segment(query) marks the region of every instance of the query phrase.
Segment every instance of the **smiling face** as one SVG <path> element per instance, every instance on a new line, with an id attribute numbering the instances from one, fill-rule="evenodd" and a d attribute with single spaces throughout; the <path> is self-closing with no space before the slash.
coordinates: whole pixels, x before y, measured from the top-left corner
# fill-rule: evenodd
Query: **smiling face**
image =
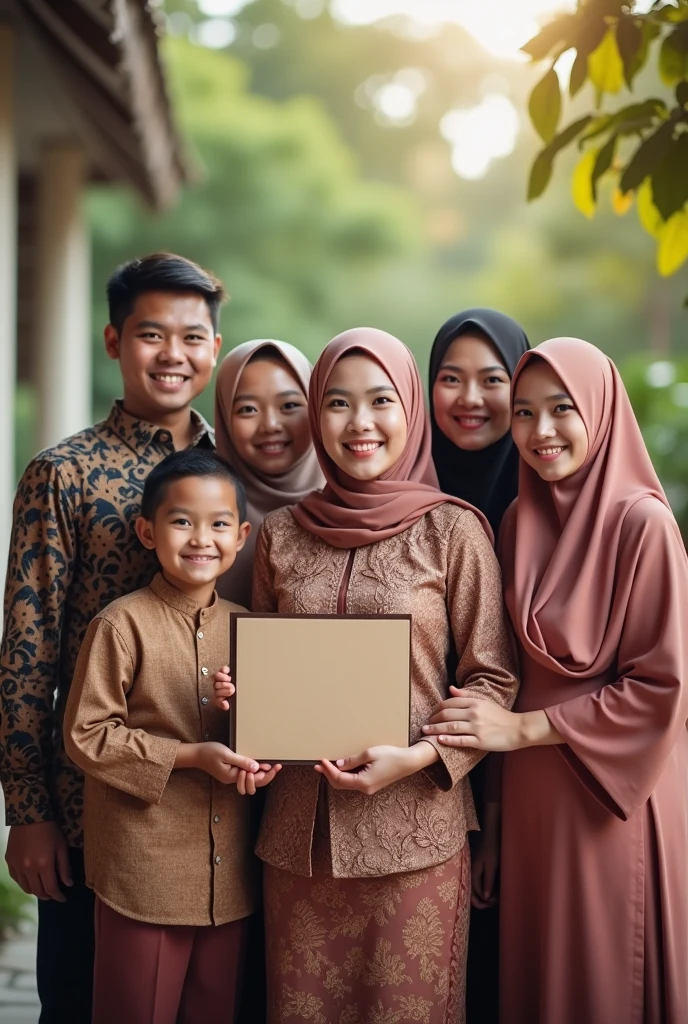
<path id="1" fill-rule="evenodd" d="M 211 598 L 217 578 L 232 566 L 250 531 L 248 522 L 241 523 L 234 487 L 228 479 L 212 476 L 191 476 L 173 480 L 167 485 L 162 501 L 156 510 L 152 522 L 140 517 L 136 524 L 136 531 L 144 546 L 155 551 L 166 579 L 178 589 L 204 603 Z"/>
<path id="2" fill-rule="evenodd" d="M 389 376 L 375 360 L 365 355 L 354 354 L 340 359 L 335 365 L 329 377 L 320 416 L 322 442 L 326 452 L 338 467 L 352 478 L 369 481 L 377 479 L 392 468 L 404 453 L 408 432 L 406 416 L 399 396 Z"/>
<path id="3" fill-rule="evenodd" d="M 522 458 L 547 482 L 554 483 L 572 475 L 582 467 L 587 456 L 589 443 L 585 425 L 562 381 L 550 366 L 542 359 L 534 358 L 519 375 L 515 387 L 512 435 Z"/>
<path id="4" fill-rule="evenodd" d="M 457 447 L 470 451 L 481 450 L 501 439 L 510 429 L 510 377 L 495 347 L 480 333 L 467 333 L 454 340 L 448 348 L 433 386 L 432 399 L 436 423 L 444 435 Z"/>
<path id="5" fill-rule="evenodd" d="M 201 295 L 194 293 L 146 292 L 138 297 L 120 332 L 109 324 L 104 332 L 107 355 L 120 362 L 124 388 L 124 408 L 133 415 L 153 423 L 165 422 L 169 416 L 183 412 L 210 381 L 221 343 L 221 336 L 215 333 L 206 301 Z"/>
<path id="6" fill-rule="evenodd" d="M 307 400 L 298 379 L 287 363 L 277 357 L 263 358 L 249 361 L 242 372 L 238 382 L 231 414 L 230 433 L 237 453 L 248 465 L 266 475 L 280 475 L 291 469 L 307 452 L 311 444 Z"/>

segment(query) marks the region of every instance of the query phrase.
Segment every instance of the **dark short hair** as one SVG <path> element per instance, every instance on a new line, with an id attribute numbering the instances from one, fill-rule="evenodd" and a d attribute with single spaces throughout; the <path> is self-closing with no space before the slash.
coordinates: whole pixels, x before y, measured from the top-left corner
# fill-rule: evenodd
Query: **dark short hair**
<path id="1" fill-rule="evenodd" d="M 226 461 L 213 451 L 196 447 L 173 452 L 165 457 L 150 473 L 145 482 L 141 505 L 141 514 L 146 520 L 151 521 L 165 498 L 168 486 L 175 481 L 192 477 L 212 477 L 227 481 L 234 487 L 240 523 L 246 521 L 247 507 L 246 491 L 242 481 L 233 471 Z"/>
<path id="2" fill-rule="evenodd" d="M 221 281 L 212 274 L 191 261 L 179 255 L 163 252 L 158 252 L 126 262 L 117 268 L 108 280 L 106 287 L 110 322 L 118 332 L 122 331 L 125 320 L 131 315 L 138 297 L 146 292 L 160 291 L 174 293 L 193 292 L 203 297 L 207 305 L 214 331 L 218 331 L 220 307 L 227 297 Z"/>

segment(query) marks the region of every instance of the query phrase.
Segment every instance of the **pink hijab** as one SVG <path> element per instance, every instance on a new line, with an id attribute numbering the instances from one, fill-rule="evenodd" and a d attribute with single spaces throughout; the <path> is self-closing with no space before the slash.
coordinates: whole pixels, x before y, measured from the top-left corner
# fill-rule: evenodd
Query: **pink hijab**
<path id="1" fill-rule="evenodd" d="M 505 574 L 507 606 L 520 639 L 528 654 L 541 664 L 570 677 L 589 677 L 605 671 L 613 662 L 620 643 L 637 554 L 624 543 L 624 572 L 618 570 L 624 518 L 636 503 L 648 497 L 670 508 L 649 456 L 620 375 L 611 360 L 593 345 L 575 338 L 558 338 L 547 341 L 521 358 L 513 378 L 513 395 L 521 372 L 536 356 L 545 360 L 559 377 L 576 405 L 588 433 L 588 453 L 582 469 L 559 483 L 548 484 L 521 459 L 518 498 L 507 514 Z"/>
<path id="2" fill-rule="evenodd" d="M 315 450 L 326 481 L 325 488 L 302 499 L 291 511 L 297 523 L 336 548 L 355 548 L 389 538 L 406 530 L 428 512 L 447 501 L 471 510 L 478 518 L 491 540 L 492 533 L 485 517 L 468 503 L 444 494 L 439 489 L 431 455 L 431 431 L 418 369 L 410 350 L 394 336 L 373 328 L 357 328 L 339 335 L 328 344 L 314 367 L 309 394 L 309 412 Z M 408 433 L 406 446 L 398 462 L 378 480 L 359 481 L 342 472 L 327 454 L 322 443 L 320 416 L 329 377 L 337 361 L 351 349 L 360 349 L 376 360 L 390 377 L 398 393 L 407 419 Z"/>
<path id="3" fill-rule="evenodd" d="M 323 479 L 314 450 L 310 448 L 298 462 L 283 474 L 276 476 L 261 474 L 242 459 L 234 446 L 230 428 L 233 404 L 242 372 L 251 358 L 262 349 L 275 349 L 295 374 L 307 397 L 311 374 L 311 364 L 299 350 L 290 344 L 275 340 L 262 339 L 245 342 L 233 349 L 222 361 L 217 376 L 215 398 L 215 430 L 217 452 L 227 461 L 244 483 L 247 495 L 247 518 L 253 528 L 244 547 L 239 553 L 232 569 L 218 581 L 218 593 L 224 598 L 248 607 L 251 600 L 253 562 L 258 531 L 266 515 L 273 510 L 294 503 L 314 489 L 322 486 Z"/>

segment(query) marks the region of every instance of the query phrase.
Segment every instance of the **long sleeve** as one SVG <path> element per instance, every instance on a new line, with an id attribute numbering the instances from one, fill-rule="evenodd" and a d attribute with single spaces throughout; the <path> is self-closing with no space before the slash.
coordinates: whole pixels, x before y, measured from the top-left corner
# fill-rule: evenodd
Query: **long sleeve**
<path id="1" fill-rule="evenodd" d="M 47 782 L 51 761 L 55 695 L 58 687 L 65 600 L 73 578 L 76 543 L 75 539 L 73 498 L 55 463 L 36 459 L 27 469 L 16 492 L 4 601 L 4 630 L 0 652 L 0 779 L 5 797 L 7 825 L 29 824 L 55 819 Z"/>
<path id="2" fill-rule="evenodd" d="M 154 735 L 141 729 L 133 729 L 127 726 L 127 694 L 133 684 L 135 675 L 133 658 L 121 634 L 106 618 L 98 616 L 90 625 L 81 647 L 65 713 L 64 728 L 65 747 L 68 754 L 82 770 L 102 782 L 150 803 L 159 803 L 174 765 L 179 740 Z"/>
<path id="3" fill-rule="evenodd" d="M 596 691 L 546 709 L 549 720 L 566 742 L 557 748 L 588 789 L 613 813 L 625 820 L 646 802 L 658 781 L 670 752 L 685 731 L 688 714 L 688 633 L 686 617 L 688 606 L 688 565 L 676 524 L 668 511 L 657 502 L 642 501 L 628 513 L 624 526 L 631 565 L 619 565 L 620 587 L 624 586 L 624 573 L 630 579 L 627 609 L 617 661 L 617 680 Z"/>
<path id="4" fill-rule="evenodd" d="M 487 537 L 475 516 L 465 511 L 457 520 L 448 542 L 447 567 L 447 611 L 458 659 L 456 686 L 472 690 L 472 695 L 494 701 L 507 709 L 512 707 L 518 691 L 515 657 L 503 602 L 500 570 L 496 557 Z M 443 747 L 434 737 L 429 737 L 438 751 L 445 771 L 438 771 L 439 762 L 429 770 L 431 777 L 443 788 L 449 788 L 459 782 L 484 755 L 483 751 Z"/>
<path id="5" fill-rule="evenodd" d="M 253 568 L 253 586 L 251 608 L 254 612 L 272 613 L 277 611 L 277 598 L 274 590 L 273 575 L 269 555 L 269 539 L 268 530 L 264 522 L 259 531 L 256 543 L 255 558 Z"/>

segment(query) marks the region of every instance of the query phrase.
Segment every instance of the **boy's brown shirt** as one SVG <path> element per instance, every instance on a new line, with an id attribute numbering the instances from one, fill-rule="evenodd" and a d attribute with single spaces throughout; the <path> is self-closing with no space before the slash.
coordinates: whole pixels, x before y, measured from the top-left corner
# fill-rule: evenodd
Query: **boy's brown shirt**
<path id="1" fill-rule="evenodd" d="M 96 617 L 88 629 L 79 655 L 65 714 L 65 748 L 86 775 L 84 825 L 87 882 L 104 902 L 129 918 L 165 925 L 216 925 L 243 918 L 255 910 L 255 863 L 251 847 L 250 798 L 239 796 L 235 785 L 225 785 L 197 769 L 172 770 L 179 742 L 228 741 L 228 718 L 213 701 L 213 674 L 229 660 L 229 612 L 239 608 L 215 596 L 211 606 L 203 609 L 158 574 L 150 586 L 116 601 Z"/>

